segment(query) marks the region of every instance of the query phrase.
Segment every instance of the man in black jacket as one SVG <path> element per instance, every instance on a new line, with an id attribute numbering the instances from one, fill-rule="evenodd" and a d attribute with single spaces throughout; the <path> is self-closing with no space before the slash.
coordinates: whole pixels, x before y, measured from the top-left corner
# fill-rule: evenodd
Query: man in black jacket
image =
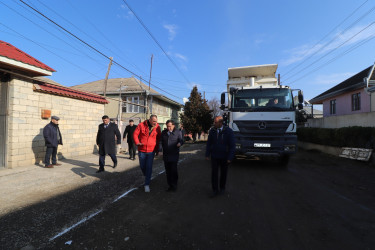
<path id="1" fill-rule="evenodd" d="M 57 161 L 56 154 L 57 156 L 57 150 L 58 144 L 62 145 L 62 138 L 61 133 L 59 129 L 58 123 L 60 118 L 56 116 L 52 116 L 51 118 L 51 122 L 44 127 L 43 131 L 43 135 L 45 140 L 45 144 L 47 148 L 46 150 L 45 159 L 44 163 L 46 168 L 52 168 L 55 166 L 59 166 L 62 164 L 58 164 Z M 52 155 L 52 164 L 50 164 L 50 161 Z"/>
<path id="2" fill-rule="evenodd" d="M 180 130 L 175 128 L 175 124 L 173 120 L 168 120 L 166 123 L 167 129 L 163 130 L 161 137 L 159 151 L 163 151 L 163 158 L 165 166 L 167 181 L 169 187 L 167 191 L 176 191 L 177 187 L 178 176 L 177 165 L 179 158 L 179 152 L 180 148 L 183 143 L 182 135 Z"/>
<path id="3" fill-rule="evenodd" d="M 102 116 L 103 123 L 99 125 L 97 135 L 96 142 L 99 148 L 99 169 L 97 173 L 104 172 L 105 159 L 106 153 L 110 156 L 114 164 L 112 168 L 116 168 L 117 164 L 116 149 L 116 142 L 121 145 L 121 135 L 119 130 L 116 124 L 110 122 L 110 118 L 106 115 Z"/>
<path id="4" fill-rule="evenodd" d="M 206 148 L 206 160 L 211 160 L 211 164 L 212 170 L 211 174 L 212 186 L 213 192 L 212 197 L 214 197 L 218 194 L 223 194 L 225 190 L 227 176 L 228 166 L 234 158 L 235 154 L 235 138 L 232 129 L 223 125 L 223 116 L 218 116 L 214 118 L 214 127 L 211 128 L 209 132 Z M 219 169 L 220 171 L 220 185 L 218 180 L 219 178 Z"/>
<path id="5" fill-rule="evenodd" d="M 134 121 L 132 120 L 133 119 L 129 120 L 129 125 L 126 126 L 123 137 L 123 141 L 127 137 L 128 148 L 129 152 L 129 159 L 135 160 L 136 146 L 134 142 L 133 135 L 135 130 L 137 126 L 134 125 Z"/>

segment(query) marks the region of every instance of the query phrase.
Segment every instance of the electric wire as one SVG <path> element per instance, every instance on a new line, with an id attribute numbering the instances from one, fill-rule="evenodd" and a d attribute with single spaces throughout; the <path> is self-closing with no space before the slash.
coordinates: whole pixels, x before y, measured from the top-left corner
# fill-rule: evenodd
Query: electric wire
<path id="1" fill-rule="evenodd" d="M 300 57 L 304 58 L 306 56 L 319 44 L 327 37 L 332 33 L 347 20 L 363 6 L 369 0 L 367 0 L 364 2 L 352 12 L 351 12 L 349 16 L 348 16 L 342 21 L 337 25 L 330 31 L 321 39 L 306 52 Z M 301 62 L 285 73 L 281 75 L 284 77 L 294 70 L 300 66 L 318 52 L 317 50 L 316 53 L 311 54 L 310 56 L 306 58 Z M 325 45 L 328 46 L 328 45 L 329 44 Z"/>
<path id="2" fill-rule="evenodd" d="M 4 5 L 11 10 L 27 20 L 47 33 L 64 43 L 75 50 L 94 61 L 94 62 L 99 63 L 98 61 L 97 61 L 89 55 L 80 50 L 79 50 L 72 45 L 54 34 L 53 34 L 46 29 L 41 26 L 30 19 L 24 15 L 19 12 L 8 5 L 2 2 L 0 2 L 0 3 Z M 18 4 L 20 3 L 15 2 Z"/>
<path id="3" fill-rule="evenodd" d="M 35 44 L 45 50 L 56 56 L 72 65 L 73 65 L 78 68 L 90 74 L 95 77 L 99 78 L 100 77 L 96 75 L 91 72 L 68 60 L 62 57 L 50 50 L 42 46 L 38 43 L 24 36 L 13 29 L 4 24 L 0 22 L 0 26 L 1 25 L 7 28 L 17 34 L 21 37 Z"/>
<path id="4" fill-rule="evenodd" d="M 325 54 L 314 61 L 313 62 L 306 66 L 300 71 L 296 74 L 285 79 L 284 81 L 288 81 L 287 80 L 292 78 L 306 69 L 320 61 L 322 59 L 329 55 L 348 42 L 361 33 L 365 30 L 372 26 L 375 22 L 372 22 L 364 28 L 359 31 L 339 45 Z"/>
<path id="5" fill-rule="evenodd" d="M 20 0 L 21 2 L 46 19 L 52 23 L 57 26 L 65 32 L 72 36 L 78 40 L 86 46 L 93 50 L 104 57 L 108 59 L 110 59 L 109 57 L 100 51 L 96 48 L 86 42 L 74 34 L 57 23 L 39 11 L 28 4 L 22 0 Z M 115 64 L 121 68 L 125 70 L 133 75 L 138 77 L 138 78 L 142 77 L 125 67 L 121 65 L 121 64 L 114 60 L 112 60 L 113 64 Z M 174 97 L 179 98 L 180 98 L 158 87 L 154 86 L 156 88 Z"/>
<path id="6" fill-rule="evenodd" d="M 21 2 L 45 18 L 49 21 L 57 26 L 64 31 L 78 40 L 82 43 L 96 52 L 104 57 L 108 59 L 110 59 L 110 57 L 106 55 L 97 49 L 69 31 L 51 19 L 39 11 L 28 4 L 22 0 L 20 0 Z M 113 60 L 113 63 L 116 64 L 125 70 L 134 75 L 138 75 L 135 73 Z"/>
<path id="7" fill-rule="evenodd" d="M 345 51 L 326 62 L 322 65 L 310 71 L 304 75 L 295 80 L 291 82 L 290 81 L 290 85 L 304 78 L 310 74 L 313 73 L 322 68 L 333 62 L 343 56 L 351 52 L 361 46 L 365 44 L 375 38 L 375 35 L 371 36 L 369 36 L 369 37 L 363 40 L 359 43 L 354 45 Z"/>
<path id="8" fill-rule="evenodd" d="M 126 62 L 130 64 L 143 74 L 147 74 L 143 71 L 135 64 L 120 55 L 123 54 L 126 55 L 126 53 L 125 53 L 120 49 L 109 39 L 88 19 L 84 16 L 82 12 L 79 12 L 81 17 L 83 17 L 99 34 L 114 47 L 116 48 L 116 50 L 120 51 L 121 54 L 117 54 L 117 57 L 119 57 Z M 105 45 L 78 27 L 73 23 L 68 20 L 64 17 L 59 14 L 55 11 L 44 4 L 39 0 L 36 0 L 39 2 L 44 6 L 53 12 L 64 20 L 89 37 L 106 49 L 114 54 L 116 54 L 113 50 L 109 48 Z M 67 1 L 73 9 L 76 9 L 73 4 L 69 1 L 67 0 Z"/>
<path id="9" fill-rule="evenodd" d="M 190 82 L 183 72 L 180 69 L 174 61 L 168 54 L 161 45 L 155 37 L 144 23 L 134 11 L 125 0 L 122 1 L 125 3 L 125 4 L 134 15 L 140 23 L 142 26 L 154 41 L 166 56 L 168 59 L 178 71 L 183 77 L 186 81 L 187 83 L 191 83 Z"/>

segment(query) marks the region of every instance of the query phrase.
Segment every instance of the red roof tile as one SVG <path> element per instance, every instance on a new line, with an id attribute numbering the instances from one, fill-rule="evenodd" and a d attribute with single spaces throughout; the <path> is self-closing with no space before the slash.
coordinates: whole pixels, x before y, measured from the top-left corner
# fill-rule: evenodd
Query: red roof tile
<path id="1" fill-rule="evenodd" d="M 49 93 L 52 94 L 62 96 L 89 101 L 97 103 L 107 104 L 108 102 L 104 97 L 92 93 L 84 92 L 65 87 L 55 85 L 46 83 L 45 83 L 38 82 L 34 84 L 34 91 L 41 92 Z"/>
<path id="2" fill-rule="evenodd" d="M 22 51 L 10 44 L 0 40 L 0 56 L 6 57 L 17 61 L 37 67 L 51 72 L 56 72 L 56 71 L 33 57 Z"/>

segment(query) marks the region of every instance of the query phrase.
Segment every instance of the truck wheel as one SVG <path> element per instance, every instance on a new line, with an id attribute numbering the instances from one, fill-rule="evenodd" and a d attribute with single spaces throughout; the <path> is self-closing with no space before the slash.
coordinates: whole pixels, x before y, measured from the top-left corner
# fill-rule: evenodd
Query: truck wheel
<path id="1" fill-rule="evenodd" d="M 284 156 L 280 156 L 278 161 L 280 166 L 286 168 L 289 162 L 289 157 L 290 159 L 289 155 L 282 155 Z"/>

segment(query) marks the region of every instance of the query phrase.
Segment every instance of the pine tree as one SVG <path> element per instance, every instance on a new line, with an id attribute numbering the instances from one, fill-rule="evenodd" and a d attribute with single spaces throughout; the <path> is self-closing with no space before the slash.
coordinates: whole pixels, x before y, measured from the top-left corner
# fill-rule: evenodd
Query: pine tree
<path id="1" fill-rule="evenodd" d="M 203 132 L 207 132 L 212 125 L 213 121 L 209 107 L 206 100 L 202 98 L 201 94 L 198 90 L 197 86 L 194 86 L 189 97 L 189 101 L 185 103 L 184 108 L 184 112 L 180 116 L 183 126 L 187 133 L 192 133 L 194 141 L 197 134 Z"/>

